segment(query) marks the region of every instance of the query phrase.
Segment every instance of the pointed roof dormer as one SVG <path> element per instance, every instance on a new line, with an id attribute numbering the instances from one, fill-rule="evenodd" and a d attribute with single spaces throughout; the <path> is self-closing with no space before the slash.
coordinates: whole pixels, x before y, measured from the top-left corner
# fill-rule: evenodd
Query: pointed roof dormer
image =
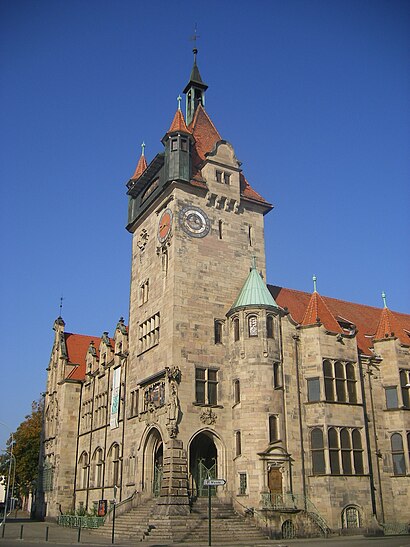
<path id="1" fill-rule="evenodd" d="M 303 326 L 311 326 L 317 324 L 322 324 L 326 330 L 336 333 L 343 333 L 343 330 L 332 313 L 323 299 L 317 291 L 316 280 L 317 282 L 317 277 L 313 275 L 314 289 L 302 320 L 300 324 Z"/>
<path id="2" fill-rule="evenodd" d="M 187 126 L 191 123 L 196 110 L 199 104 L 205 107 L 205 91 L 207 90 L 208 86 L 202 81 L 197 64 L 196 59 L 198 51 L 197 48 L 193 48 L 194 62 L 189 81 L 183 91 L 186 96 L 186 116 Z"/>
<path id="3" fill-rule="evenodd" d="M 378 341 L 397 338 L 403 345 L 410 345 L 410 338 L 406 333 L 399 320 L 393 312 L 387 307 L 386 299 L 386 295 L 383 291 L 382 296 L 384 306 L 381 313 L 377 329 L 374 337 L 374 341 Z"/>
<path id="4" fill-rule="evenodd" d="M 141 145 L 141 155 L 138 162 L 136 169 L 133 176 L 132 175 L 131 179 L 138 179 L 146 169 L 147 167 L 147 162 L 145 156 L 145 145 L 144 141 Z"/>
<path id="5" fill-rule="evenodd" d="M 173 133 L 185 133 L 189 134 L 191 133 L 188 128 L 185 121 L 182 111 L 180 107 L 181 100 L 181 96 L 178 96 L 177 101 L 178 99 L 178 108 L 176 112 L 170 127 L 166 135 Z"/>
<path id="6" fill-rule="evenodd" d="M 252 259 L 252 266 L 248 276 L 237 298 L 229 311 L 231 312 L 240 308 L 251 307 L 264 307 L 262 308 L 270 307 L 279 308 L 267 287 L 256 267 L 256 260 L 254 256 Z"/>

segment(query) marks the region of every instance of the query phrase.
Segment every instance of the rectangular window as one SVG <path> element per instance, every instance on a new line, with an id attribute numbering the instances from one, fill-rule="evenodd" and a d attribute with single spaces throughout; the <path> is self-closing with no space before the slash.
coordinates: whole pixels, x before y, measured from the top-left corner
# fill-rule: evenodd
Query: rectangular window
<path id="1" fill-rule="evenodd" d="M 396 386 L 392 387 L 385 387 L 386 405 L 387 409 L 397 409 L 398 407 L 398 402 L 397 387 Z"/>
<path id="2" fill-rule="evenodd" d="M 196 403 L 202 404 L 217 405 L 217 369 L 212 369 L 196 368 L 195 379 L 195 397 Z"/>
<path id="3" fill-rule="evenodd" d="M 320 401 L 320 382 L 319 378 L 309 378 L 308 380 L 307 378 L 308 396 L 308 401 L 311 402 L 315 402 Z"/>
<path id="4" fill-rule="evenodd" d="M 281 387 L 281 382 L 280 367 L 280 363 L 274 363 L 273 366 L 273 386 L 274 388 L 278 388 Z"/>
<path id="5" fill-rule="evenodd" d="M 236 457 L 240 455 L 241 455 L 242 451 L 241 450 L 241 432 L 239 431 L 238 430 L 235 434 L 235 453 Z"/>
<path id="6" fill-rule="evenodd" d="M 240 401 L 240 380 L 238 379 L 237 378 L 234 382 L 234 404 L 238 404 Z"/>
<path id="7" fill-rule="evenodd" d="M 402 401 L 403 407 L 409 409 L 410 407 L 410 370 L 403 370 L 403 369 L 399 371 L 400 377 L 400 382 L 402 397 Z"/>
<path id="8" fill-rule="evenodd" d="M 171 151 L 175 151 L 178 150 L 178 140 L 176 139 L 172 139 L 171 142 Z"/>
<path id="9" fill-rule="evenodd" d="M 130 417 L 133 417 L 138 415 L 139 400 L 139 390 L 137 389 L 133 390 L 130 394 L 131 401 L 130 408 Z"/>
<path id="10" fill-rule="evenodd" d="M 280 439 L 279 438 L 279 423 L 278 416 L 276 415 L 272 415 L 270 416 L 269 417 L 269 442 L 271 443 L 275 442 Z"/>
<path id="11" fill-rule="evenodd" d="M 139 325 L 139 353 L 142 353 L 153 347 L 159 343 L 160 319 L 160 314 L 158 313 L 153 316 Z"/>
<path id="12" fill-rule="evenodd" d="M 186 152 L 187 150 L 188 152 L 188 143 L 187 139 L 181 138 L 181 150 Z"/>
<path id="13" fill-rule="evenodd" d="M 230 177 L 231 177 L 230 173 L 228 173 L 224 172 L 224 183 L 229 185 L 230 183 Z"/>
<path id="14" fill-rule="evenodd" d="M 223 172 L 219 170 L 216 170 L 216 181 L 220 183 L 222 183 Z"/>
<path id="15" fill-rule="evenodd" d="M 247 491 L 247 474 L 245 473 L 239 473 L 239 495 L 246 495 Z"/>

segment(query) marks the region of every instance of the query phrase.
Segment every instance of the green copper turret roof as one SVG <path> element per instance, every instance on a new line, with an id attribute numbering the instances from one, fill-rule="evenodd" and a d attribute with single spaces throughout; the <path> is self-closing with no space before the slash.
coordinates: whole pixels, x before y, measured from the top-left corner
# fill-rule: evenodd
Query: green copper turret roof
<path id="1" fill-rule="evenodd" d="M 190 88 L 193 87 L 199 87 L 199 88 L 204 90 L 205 91 L 208 87 L 203 81 L 200 75 L 198 67 L 196 61 L 196 56 L 198 51 L 195 47 L 193 51 L 194 55 L 194 62 L 193 67 L 191 71 L 190 79 L 188 83 L 183 91 L 183 93 L 187 93 Z"/>
<path id="2" fill-rule="evenodd" d="M 230 311 L 243 307 L 266 307 L 266 306 L 279 308 L 268 289 L 259 272 L 257 270 L 255 260 L 253 258 L 251 270 L 237 298 L 232 306 Z"/>

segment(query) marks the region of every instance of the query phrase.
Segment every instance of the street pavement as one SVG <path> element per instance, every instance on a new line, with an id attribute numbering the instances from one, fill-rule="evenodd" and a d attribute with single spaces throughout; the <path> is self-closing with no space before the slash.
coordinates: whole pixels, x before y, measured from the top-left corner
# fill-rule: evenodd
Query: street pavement
<path id="1" fill-rule="evenodd" d="M 82 529 L 79 537 L 78 529 L 61 527 L 51 522 L 38 522 L 30 520 L 26 515 L 20 513 L 12 519 L 8 519 L 4 529 L 0 525 L 0 547 L 14 547 L 18 545 L 26 547 L 37 547 L 50 544 L 54 547 L 83 544 L 90 546 L 111 545 L 111 538 L 104 538 L 98 537 L 91 531 Z M 339 536 L 326 539 L 322 538 L 283 540 L 266 540 L 251 544 L 247 542 L 230 542 L 228 538 L 224 543 L 212 542 L 212 547 L 295 547 L 303 546 L 308 547 L 410 547 L 410 535 L 404 536 L 375 537 L 353 536 Z M 147 542 L 137 542 L 129 540 L 116 540 L 114 544 L 126 547 L 134 547 L 139 544 L 143 547 L 167 547 L 171 545 L 175 547 L 205 547 L 209 545 L 207 537 L 204 541 L 193 544 L 171 544 Z"/>

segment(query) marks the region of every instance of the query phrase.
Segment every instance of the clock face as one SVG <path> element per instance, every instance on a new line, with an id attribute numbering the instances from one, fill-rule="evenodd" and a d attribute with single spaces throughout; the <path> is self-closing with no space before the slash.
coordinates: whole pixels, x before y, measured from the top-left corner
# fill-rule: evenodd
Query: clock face
<path id="1" fill-rule="evenodd" d="M 209 219 L 204 211 L 197 207 L 193 206 L 186 206 L 180 211 L 179 218 L 179 222 L 181 227 L 189 236 L 199 238 L 205 237 L 209 233 L 210 229 L 210 223 Z"/>
<path id="2" fill-rule="evenodd" d="M 162 214 L 159 221 L 157 234 L 159 242 L 162 243 L 169 237 L 172 225 L 172 219 L 173 217 L 171 209 L 166 209 Z"/>

